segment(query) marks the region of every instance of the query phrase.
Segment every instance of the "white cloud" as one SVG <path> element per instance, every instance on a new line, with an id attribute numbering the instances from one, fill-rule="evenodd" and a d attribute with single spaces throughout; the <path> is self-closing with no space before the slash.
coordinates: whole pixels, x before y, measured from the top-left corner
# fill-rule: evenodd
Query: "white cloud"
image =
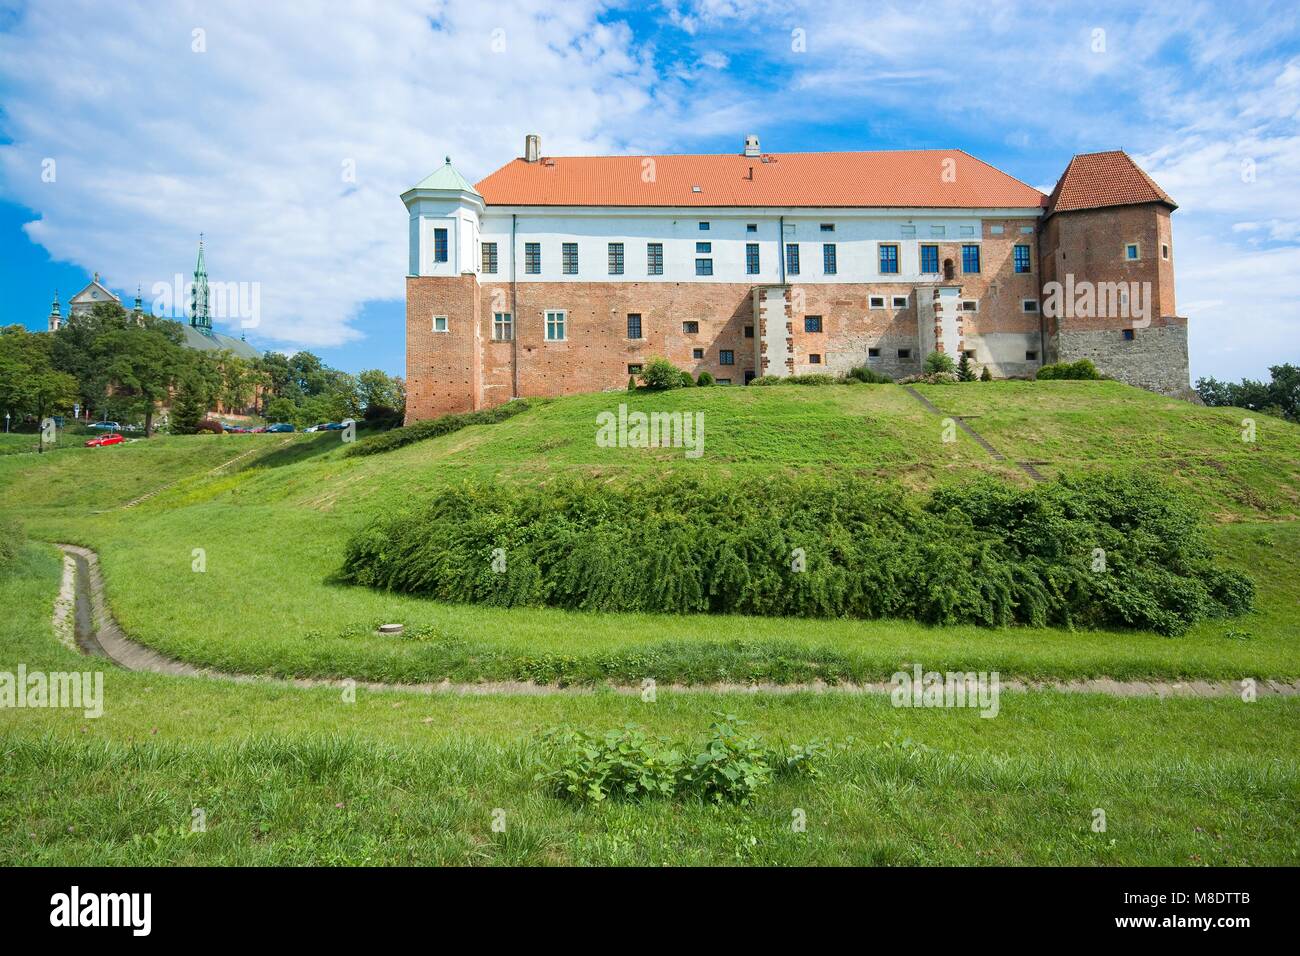
<path id="1" fill-rule="evenodd" d="M 132 291 L 192 270 L 198 233 L 205 232 L 212 280 L 261 283 L 263 324 L 251 334 L 269 341 L 319 347 L 343 344 L 360 335 L 347 324 L 365 300 L 404 296 L 406 214 L 397 195 L 450 156 L 466 177 L 479 178 L 521 151 L 524 132 L 542 131 L 547 151 L 601 152 L 615 148 L 621 130 L 654 128 L 644 113 L 652 78 L 626 26 L 601 22 L 602 5 L 593 1 L 559 4 L 530 0 L 486 6 L 409 0 L 382 4 L 285 4 L 235 0 L 220 6 L 103 4 L 89 0 L 67 0 L 58 4 L 33 4 L 0 40 L 0 78 L 7 90 L 3 126 L 12 144 L 0 148 L 0 179 L 6 196 L 41 213 L 27 232 L 54 256 L 103 273 L 113 287 Z M 56 182 L 41 182 L 41 161 L 55 159 Z M 205 30 L 206 53 L 192 52 L 194 29 Z M 343 179 L 346 161 L 355 163 L 355 184 Z"/>

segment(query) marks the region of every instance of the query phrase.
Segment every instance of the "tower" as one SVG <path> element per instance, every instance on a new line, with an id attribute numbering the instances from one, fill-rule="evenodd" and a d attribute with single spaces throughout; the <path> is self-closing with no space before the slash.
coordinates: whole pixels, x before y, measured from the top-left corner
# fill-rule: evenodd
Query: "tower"
<path id="1" fill-rule="evenodd" d="M 143 325 L 143 316 L 141 286 L 137 286 L 137 294 L 134 301 L 133 313 L 133 317 L 137 324 Z"/>
<path id="2" fill-rule="evenodd" d="M 57 291 L 56 289 L 50 314 L 48 318 L 48 331 L 55 332 L 61 328 L 62 322 L 61 309 Z"/>
<path id="3" fill-rule="evenodd" d="M 209 310 L 209 290 L 204 255 L 203 235 L 201 233 L 198 254 L 191 294 L 190 319 L 190 325 L 203 332 L 209 332 L 211 328 L 211 320 Z"/>

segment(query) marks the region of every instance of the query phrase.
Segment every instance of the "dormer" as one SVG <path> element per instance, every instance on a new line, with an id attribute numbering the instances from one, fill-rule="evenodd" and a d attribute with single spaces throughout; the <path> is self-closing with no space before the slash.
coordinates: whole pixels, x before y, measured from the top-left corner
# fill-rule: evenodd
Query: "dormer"
<path id="1" fill-rule="evenodd" d="M 476 273 L 475 251 L 477 247 L 480 217 L 484 210 L 483 197 L 452 165 L 448 156 L 443 166 L 400 196 L 410 213 L 408 274 L 414 276 L 454 276 Z"/>

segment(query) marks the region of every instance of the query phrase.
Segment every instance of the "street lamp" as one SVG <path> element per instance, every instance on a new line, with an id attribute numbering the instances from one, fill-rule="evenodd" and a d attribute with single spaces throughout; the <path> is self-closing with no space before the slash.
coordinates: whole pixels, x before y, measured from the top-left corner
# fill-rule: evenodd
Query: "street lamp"
<path id="1" fill-rule="evenodd" d="M 10 413 L 6 410 L 5 417 L 5 433 L 9 433 L 10 427 Z"/>

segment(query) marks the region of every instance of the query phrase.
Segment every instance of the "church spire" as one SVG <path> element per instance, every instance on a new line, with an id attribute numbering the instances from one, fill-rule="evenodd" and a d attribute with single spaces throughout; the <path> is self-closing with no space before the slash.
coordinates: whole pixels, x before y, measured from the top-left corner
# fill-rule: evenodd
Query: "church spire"
<path id="1" fill-rule="evenodd" d="M 201 232 L 197 260 L 191 296 L 190 321 L 191 325 L 203 332 L 211 330 L 211 320 L 209 310 L 209 298 L 208 281 L 205 264 L 203 235 Z"/>
<path id="2" fill-rule="evenodd" d="M 58 331 L 62 324 L 61 309 L 58 294 L 56 289 L 54 295 L 51 312 L 48 318 L 48 331 L 53 332 Z"/>

